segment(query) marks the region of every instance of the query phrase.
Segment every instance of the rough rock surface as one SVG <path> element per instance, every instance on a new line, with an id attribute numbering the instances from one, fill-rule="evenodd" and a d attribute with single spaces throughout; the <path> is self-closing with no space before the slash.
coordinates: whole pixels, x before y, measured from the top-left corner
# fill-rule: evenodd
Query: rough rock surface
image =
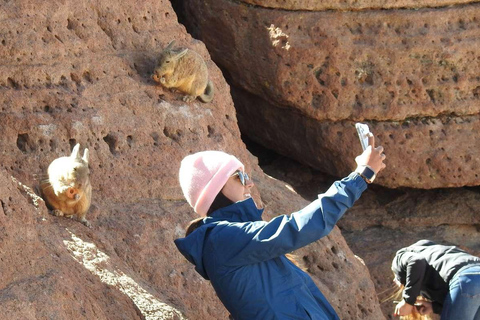
<path id="1" fill-rule="evenodd" d="M 2 275 L 2 285 L 0 289 L 0 302 L 3 318 L 9 319 L 142 319 L 133 301 L 116 289 L 101 282 L 72 258 L 63 242 L 69 240 L 71 234 L 75 234 L 89 241 L 92 237 L 92 231 L 82 228 L 79 223 L 73 224 L 69 221 L 62 219 L 55 221 L 49 217 L 42 200 L 35 199 L 31 190 L 27 192 L 2 168 L 0 172 L 0 257 L 0 268 Z"/>
<path id="2" fill-rule="evenodd" d="M 346 0 L 342 1 L 320 0 L 241 0 L 241 2 L 261 7 L 288 10 L 309 10 L 313 11 L 334 10 L 355 10 L 378 9 L 409 8 L 418 9 L 428 7 L 439 7 L 470 3 L 470 0 L 424 0 L 420 1 L 410 0 Z"/>
<path id="3" fill-rule="evenodd" d="M 0 310 L 9 319 L 225 319 L 227 314 L 211 287 L 176 250 L 172 239 L 182 236 L 184 225 L 195 216 L 184 200 L 177 181 L 178 164 L 185 155 L 199 150 L 218 149 L 236 154 L 254 173 L 255 181 L 262 191 L 262 199 L 254 192 L 257 203 L 264 203 L 270 215 L 292 212 L 307 202 L 284 187 L 284 183 L 270 179 L 263 174 L 241 140 L 235 112 L 227 84 L 202 43 L 191 38 L 180 24 L 168 1 L 107 1 L 67 0 L 60 3 L 25 0 L 0 4 L 0 54 L 2 58 L 0 82 L 0 271 L 2 275 L 0 290 Z M 342 319 L 383 319 L 368 271 L 353 255 L 336 228 L 330 236 L 298 252 Z M 87 217 L 93 225 L 92 230 L 73 220 L 49 215 L 43 201 L 37 199 L 32 191 L 53 159 L 68 154 L 75 143 L 89 148 L 93 202 Z M 214 101 L 209 104 L 180 102 L 178 94 L 171 93 L 154 84 L 150 77 L 158 53 L 173 38 L 181 45 L 193 48 L 206 59 L 211 78 L 217 88 Z"/>
<path id="4" fill-rule="evenodd" d="M 190 0 L 185 2 L 184 8 L 188 23 L 210 50 L 213 60 L 223 68 L 234 86 L 238 88 L 239 126 L 252 139 L 306 164 L 340 177 L 351 169 L 351 151 L 359 149 L 353 125 L 357 120 L 367 122 L 387 151 L 389 167 L 377 183 L 390 187 L 438 188 L 479 185 L 480 156 L 476 136 L 479 124 L 479 111 L 478 42 L 480 14 L 480 5 L 476 3 L 445 8 L 427 8 L 418 10 L 312 11 L 273 10 L 234 1 L 206 1 Z M 259 112 L 264 116 L 251 116 Z"/>

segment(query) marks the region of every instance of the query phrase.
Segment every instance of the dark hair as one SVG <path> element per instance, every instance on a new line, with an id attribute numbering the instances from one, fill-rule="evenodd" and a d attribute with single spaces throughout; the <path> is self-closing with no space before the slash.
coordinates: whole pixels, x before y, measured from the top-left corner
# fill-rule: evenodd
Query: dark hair
<path id="1" fill-rule="evenodd" d="M 229 199 L 221 192 L 219 192 L 215 198 L 207 212 L 207 216 L 209 216 L 215 211 L 222 208 L 230 205 L 234 203 L 234 202 Z M 189 222 L 188 226 L 187 224 L 186 232 L 185 236 L 187 236 L 203 224 L 203 217 L 199 217 Z"/>

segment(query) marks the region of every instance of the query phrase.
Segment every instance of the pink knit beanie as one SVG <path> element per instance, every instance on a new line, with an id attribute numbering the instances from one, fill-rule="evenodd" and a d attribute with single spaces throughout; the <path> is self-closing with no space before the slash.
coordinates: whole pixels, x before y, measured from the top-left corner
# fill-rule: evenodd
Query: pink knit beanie
<path id="1" fill-rule="evenodd" d="M 232 174 L 239 169 L 244 170 L 244 165 L 235 157 L 224 152 L 218 151 L 203 151 L 187 156 L 182 160 L 179 172 L 179 179 L 181 187 L 185 197 L 188 202 L 200 216 L 206 216 L 208 210 L 216 197 Z"/>

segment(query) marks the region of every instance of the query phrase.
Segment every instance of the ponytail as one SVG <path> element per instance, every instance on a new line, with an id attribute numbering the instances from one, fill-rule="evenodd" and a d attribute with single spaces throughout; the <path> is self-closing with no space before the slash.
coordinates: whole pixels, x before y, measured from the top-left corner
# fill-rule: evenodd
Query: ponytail
<path id="1" fill-rule="evenodd" d="M 290 253 L 286 253 L 288 254 L 285 254 L 285 257 L 296 266 L 300 269 L 305 272 L 307 272 L 307 269 L 305 265 L 299 261 L 298 260 L 296 255 Z"/>
<path id="2" fill-rule="evenodd" d="M 187 236 L 203 224 L 203 217 L 200 217 L 195 219 L 191 221 L 190 221 L 186 228 L 185 238 Z"/>

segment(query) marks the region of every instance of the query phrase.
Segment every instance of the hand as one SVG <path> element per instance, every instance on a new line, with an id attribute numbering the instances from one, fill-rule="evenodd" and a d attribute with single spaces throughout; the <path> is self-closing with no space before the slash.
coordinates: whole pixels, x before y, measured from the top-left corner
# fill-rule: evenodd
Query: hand
<path id="1" fill-rule="evenodd" d="M 432 313 L 433 311 L 432 303 L 428 301 L 422 300 L 417 300 L 416 304 L 415 305 L 417 309 L 418 312 L 422 315 L 427 315 Z"/>
<path id="2" fill-rule="evenodd" d="M 383 162 L 387 156 L 383 153 L 384 149 L 382 146 L 375 147 L 375 137 L 370 132 L 369 137 L 369 145 L 364 151 L 361 155 L 357 156 L 355 160 L 358 166 L 366 165 L 372 168 L 375 172 L 377 174 L 387 166 Z"/>
<path id="3" fill-rule="evenodd" d="M 411 314 L 413 311 L 414 306 L 411 305 L 405 302 L 405 300 L 403 300 L 397 304 L 395 308 L 394 316 L 405 316 Z"/>

